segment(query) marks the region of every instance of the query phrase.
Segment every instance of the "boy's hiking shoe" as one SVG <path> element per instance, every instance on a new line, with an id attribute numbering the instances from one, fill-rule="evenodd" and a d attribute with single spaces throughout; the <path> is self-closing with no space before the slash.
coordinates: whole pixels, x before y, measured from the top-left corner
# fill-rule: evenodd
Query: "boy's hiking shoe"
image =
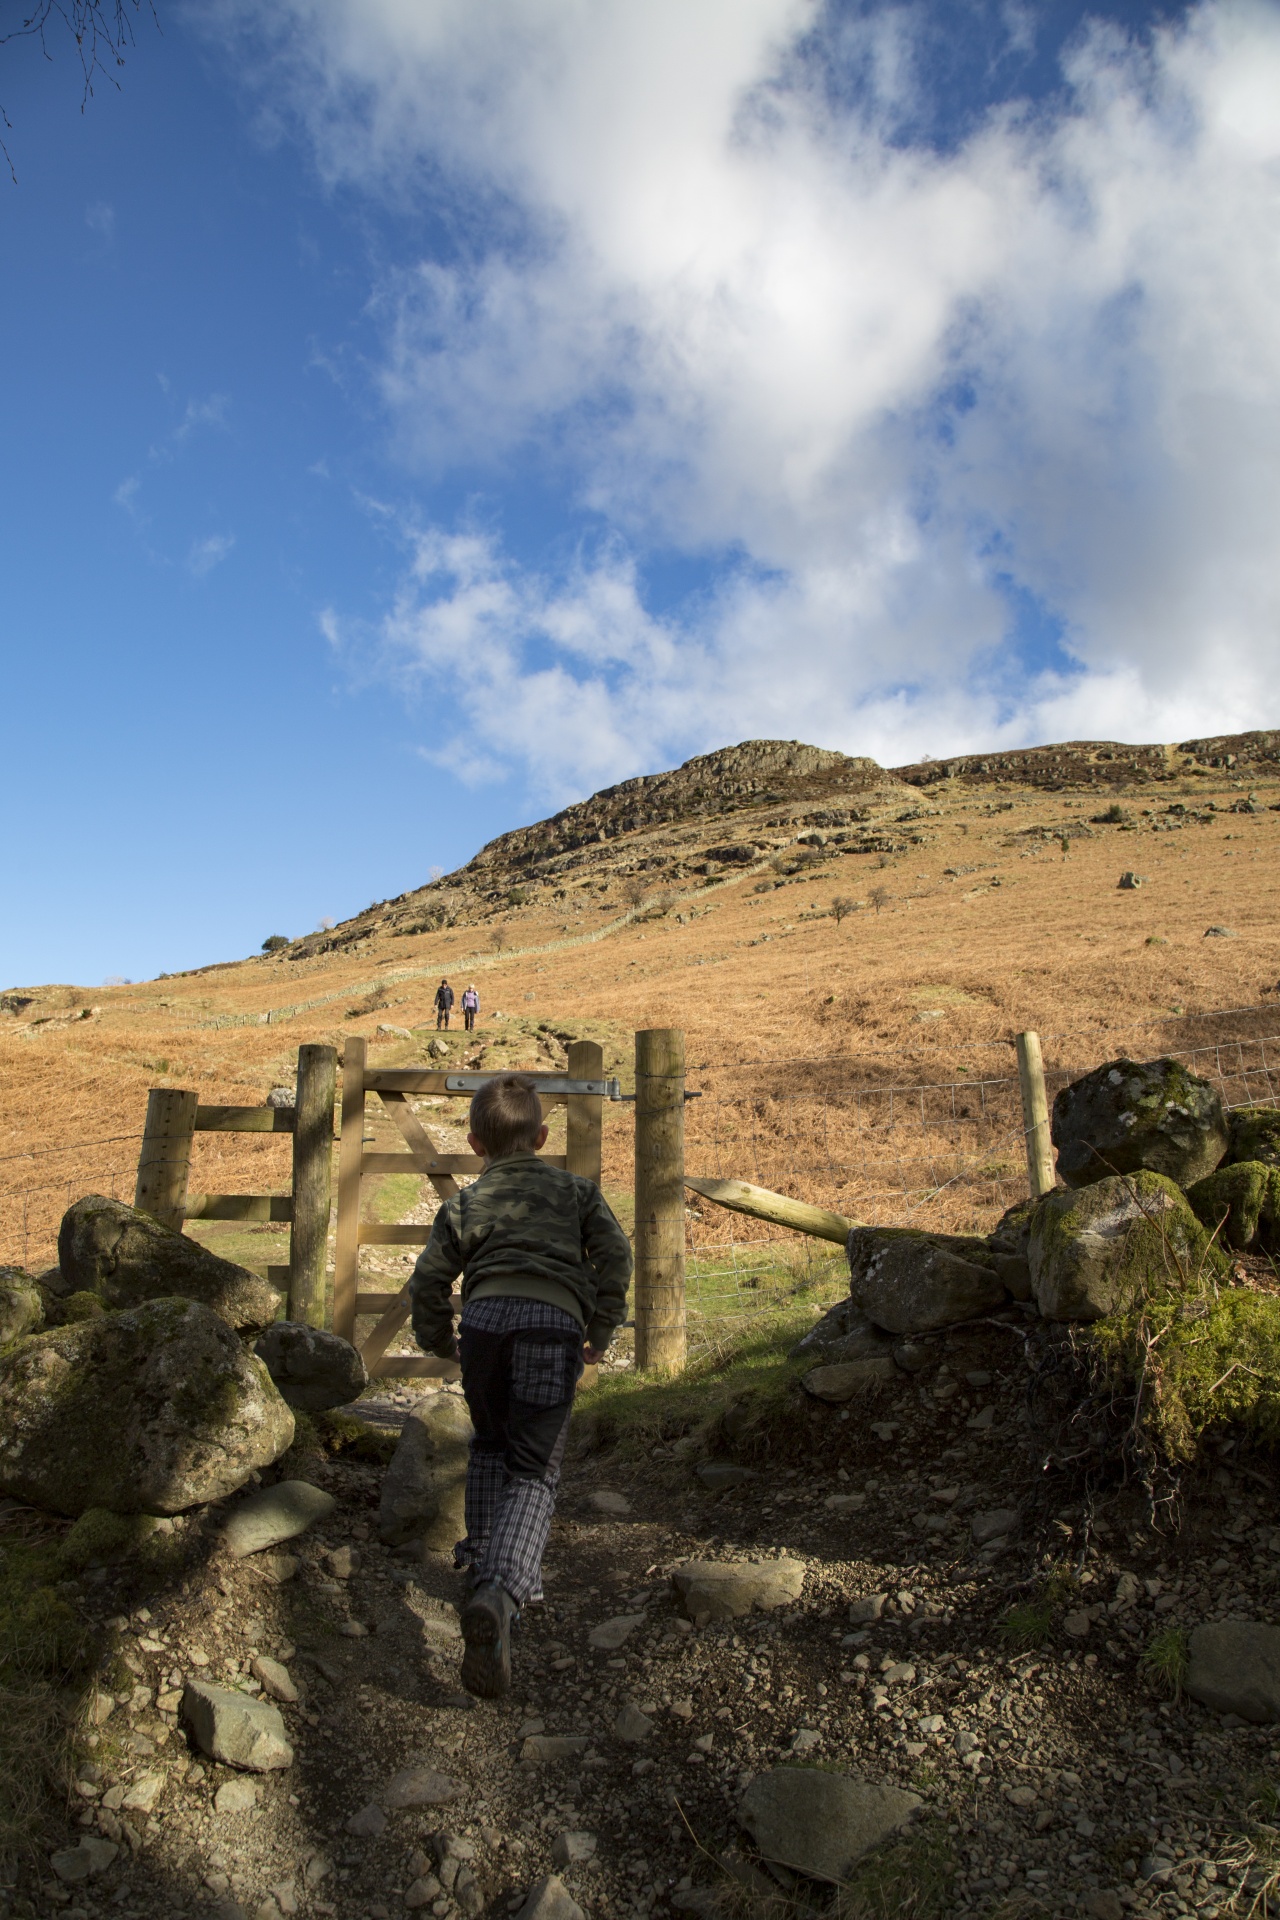
<path id="1" fill-rule="evenodd" d="M 461 1674 L 462 1684 L 469 1692 L 483 1698 L 495 1699 L 507 1693 L 511 1684 L 511 1629 L 520 1609 L 498 1581 L 485 1581 L 473 1589 L 461 1613 L 460 1623 L 465 1645 Z"/>

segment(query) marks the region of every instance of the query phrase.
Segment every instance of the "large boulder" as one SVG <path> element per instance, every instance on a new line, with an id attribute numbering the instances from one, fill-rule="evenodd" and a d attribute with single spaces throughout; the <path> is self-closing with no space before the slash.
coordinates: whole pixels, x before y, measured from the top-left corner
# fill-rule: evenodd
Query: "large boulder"
<path id="1" fill-rule="evenodd" d="M 0 1266 L 0 1347 L 39 1329 L 44 1317 L 44 1304 L 39 1289 L 25 1271 L 17 1267 Z"/>
<path id="2" fill-rule="evenodd" d="M 198 1302 L 170 1298 L 31 1336 L 0 1356 L 0 1492 L 74 1518 L 92 1506 L 123 1513 L 175 1514 L 230 1493 L 284 1452 L 293 1439 L 294 1419 L 260 1361 L 246 1351 L 223 1319 Z"/>
<path id="3" fill-rule="evenodd" d="M 63 1217 L 58 1240 L 59 1268 L 67 1291 L 97 1294 L 108 1309 L 128 1309 L 150 1299 L 181 1297 L 203 1303 L 238 1332 L 260 1331 L 276 1319 L 282 1296 L 261 1277 L 214 1254 L 186 1235 L 174 1232 L 146 1213 L 99 1195 L 88 1195 L 74 1204 Z"/>
<path id="4" fill-rule="evenodd" d="M 1051 1126 L 1059 1173 L 1069 1187 L 1080 1188 L 1110 1176 L 1149 1169 L 1185 1187 L 1216 1169 L 1229 1147 L 1229 1128 L 1222 1102 L 1210 1082 L 1194 1074 L 1176 1060 L 1168 1057 L 1141 1064 L 1124 1058 L 1106 1063 L 1060 1091 L 1054 1099 Z"/>
<path id="5" fill-rule="evenodd" d="M 466 1535 L 464 1500 L 466 1472 L 473 1429 L 464 1402 L 455 1394 L 437 1392 L 425 1397 L 405 1419 L 399 1444 L 383 1479 L 378 1518 L 379 1537 L 388 1545 L 402 1545 L 418 1539 L 431 1550 L 448 1551 Z"/>
<path id="6" fill-rule="evenodd" d="M 1028 1244 L 1029 1264 L 1036 1301 L 1042 1316 L 1055 1321 L 1093 1321 L 1114 1310 L 1152 1283 L 1186 1285 L 1206 1264 L 1216 1270 L 1222 1263 L 1182 1192 L 1164 1176 L 1144 1171 L 1126 1177 L 1112 1176 L 1079 1190 L 1054 1189 L 1036 1204 Z"/>
<path id="7" fill-rule="evenodd" d="M 1258 1250 L 1268 1254 L 1280 1252 L 1280 1167 L 1256 1159 L 1223 1166 L 1187 1189 L 1187 1199 L 1202 1224 L 1225 1246 L 1237 1250 Z"/>
<path id="8" fill-rule="evenodd" d="M 1257 1161 L 1280 1168 L 1280 1110 L 1272 1107 L 1252 1107 L 1233 1110 L 1229 1115 L 1229 1146 L 1225 1164 Z"/>
<path id="9" fill-rule="evenodd" d="M 788 1766 L 769 1769 L 751 1781 L 741 1800 L 738 1819 L 767 1862 L 837 1885 L 845 1881 L 856 1862 L 907 1824 L 921 1803 L 920 1796 L 855 1775 L 802 1766 Z"/>
<path id="10" fill-rule="evenodd" d="M 854 1227 L 847 1240 L 852 1302 L 878 1327 L 893 1334 L 921 1333 L 968 1320 L 1006 1304 L 1006 1286 L 991 1264 L 984 1239 L 937 1234 L 902 1228 Z"/>
<path id="11" fill-rule="evenodd" d="M 324 1330 L 291 1321 L 276 1321 L 256 1342 L 255 1349 L 287 1403 L 299 1410 L 314 1412 L 345 1405 L 358 1397 L 368 1384 L 367 1370 L 361 1354 L 348 1340 Z"/>

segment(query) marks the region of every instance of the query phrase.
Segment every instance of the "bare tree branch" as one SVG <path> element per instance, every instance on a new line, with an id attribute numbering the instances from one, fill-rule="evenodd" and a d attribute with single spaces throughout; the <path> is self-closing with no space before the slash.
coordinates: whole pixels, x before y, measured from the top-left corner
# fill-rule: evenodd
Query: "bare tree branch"
<path id="1" fill-rule="evenodd" d="M 159 21 L 153 0 L 16 0 L 0 0 L 0 48 L 23 39 L 38 39 L 44 58 L 52 60 L 51 42 L 60 43 L 65 32 L 73 39 L 82 70 L 83 86 L 81 112 L 92 95 L 96 75 L 119 87 L 114 70 L 124 66 L 126 52 L 136 44 L 133 17 L 146 4 L 159 31 Z M 0 137 L 0 152 L 15 185 L 18 177 L 9 149 Z M 14 125 L 0 103 L 0 122 L 8 133 Z"/>

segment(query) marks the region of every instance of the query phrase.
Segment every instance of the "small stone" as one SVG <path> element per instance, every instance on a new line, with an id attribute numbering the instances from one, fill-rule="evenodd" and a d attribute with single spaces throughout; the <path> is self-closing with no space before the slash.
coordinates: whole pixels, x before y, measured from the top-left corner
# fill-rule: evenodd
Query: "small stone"
<path id="1" fill-rule="evenodd" d="M 653 1732 L 654 1722 L 635 1704 L 627 1704 L 615 1721 L 613 1730 L 616 1737 L 628 1744 L 636 1744 L 647 1740 Z"/>
<path id="2" fill-rule="evenodd" d="M 701 1463 L 695 1470 L 697 1477 L 702 1484 L 712 1491 L 721 1491 L 758 1480 L 760 1476 L 756 1471 L 730 1462 L 713 1461 Z"/>
<path id="3" fill-rule="evenodd" d="M 163 1790 L 165 1780 L 163 1774 L 152 1773 L 143 1775 L 130 1786 L 121 1801 L 121 1809 L 150 1813 Z"/>
<path id="4" fill-rule="evenodd" d="M 842 1404 L 896 1380 L 899 1372 L 890 1352 L 831 1364 L 820 1365 L 803 1376 L 802 1385 L 810 1396 L 830 1404 Z"/>
<path id="5" fill-rule="evenodd" d="M 600 1650 L 617 1651 L 625 1642 L 638 1626 L 642 1626 L 646 1620 L 643 1613 L 611 1618 L 592 1629 L 588 1637 L 589 1645 Z"/>
<path id="6" fill-rule="evenodd" d="M 276 1584 L 283 1584 L 295 1577 L 300 1569 L 301 1561 L 297 1556 L 270 1552 L 263 1552 L 255 1562 L 256 1569 Z"/>
<path id="7" fill-rule="evenodd" d="M 1125 1920 L 1125 1907 L 1118 1892 L 1110 1889 L 1092 1891 L 1086 1894 L 1084 1901 L 1085 1911 L 1095 1920 Z"/>
<path id="8" fill-rule="evenodd" d="M 98 1689 L 94 1694 L 90 1709 L 90 1719 L 93 1726 L 100 1727 L 105 1724 L 114 1710 L 116 1703 L 114 1697 L 110 1694 Z"/>
<path id="9" fill-rule="evenodd" d="M 582 1910 L 572 1898 L 558 1875 L 550 1875 L 534 1884 L 514 1920 L 584 1920 Z"/>
<path id="10" fill-rule="evenodd" d="M 342 1623 L 338 1630 L 343 1637 L 354 1639 L 368 1637 L 370 1631 L 367 1625 L 359 1621 L 349 1620 Z"/>
<path id="11" fill-rule="evenodd" d="M 223 1536 L 225 1547 L 236 1558 L 246 1557 L 295 1537 L 334 1511 L 336 1501 L 332 1495 L 304 1481 L 286 1480 L 256 1492 L 241 1502 L 230 1515 Z"/>
<path id="12" fill-rule="evenodd" d="M 376 1798 L 383 1807 L 393 1810 L 449 1804 L 458 1798 L 461 1790 L 457 1783 L 439 1771 L 425 1766 L 415 1766 L 401 1771 L 391 1778 Z"/>
<path id="13" fill-rule="evenodd" d="M 918 1796 L 853 1775 L 814 1768 L 789 1766 L 765 1771 L 749 1784 L 740 1804 L 739 1821 L 767 1860 L 825 1882 L 838 1884 L 848 1878 L 849 1870 L 863 1855 L 902 1827 L 921 1803 Z"/>
<path id="14" fill-rule="evenodd" d="M 299 1693 L 286 1667 L 278 1661 L 268 1656 L 258 1655 L 251 1662 L 251 1672 L 267 1693 L 277 1700 L 292 1704 L 298 1701 Z"/>
<path id="15" fill-rule="evenodd" d="M 592 1832 L 580 1830 L 565 1830 L 556 1837 L 552 1844 L 551 1855 L 553 1863 L 560 1867 L 583 1863 L 593 1858 L 597 1850 L 597 1836 Z"/>
<path id="16" fill-rule="evenodd" d="M 387 1815 L 377 1803 L 370 1803 L 348 1819 L 345 1830 L 351 1835 L 362 1838 L 377 1838 L 383 1833 L 388 1824 Z"/>
<path id="17" fill-rule="evenodd" d="M 358 1552 L 349 1545 L 343 1545 L 325 1554 L 325 1563 L 334 1577 L 344 1581 L 350 1579 L 360 1566 L 360 1557 Z"/>
<path id="18" fill-rule="evenodd" d="M 201 1750 L 216 1760 L 256 1772 L 290 1767 L 294 1757 L 279 1710 L 267 1702 L 202 1681 L 188 1681 L 183 1696 L 182 1711 Z"/>
<path id="19" fill-rule="evenodd" d="M 1026 1808 L 1034 1805 L 1037 1796 L 1035 1791 L 1032 1787 L 1025 1785 L 1017 1785 L 1005 1788 L 1006 1796 L 1012 1804 L 1021 1808 Z"/>
<path id="20" fill-rule="evenodd" d="M 442 1890 L 441 1883 L 433 1873 L 416 1877 L 406 1891 L 403 1902 L 406 1908 L 413 1910 L 427 1905 L 440 1896 Z"/>
<path id="21" fill-rule="evenodd" d="M 214 1797 L 214 1809 L 219 1815 L 237 1814 L 250 1811 L 257 1804 L 258 1792 L 256 1782 L 245 1779 L 234 1779 L 221 1784 Z"/>
<path id="22" fill-rule="evenodd" d="M 850 1602 L 847 1615 L 850 1625 L 857 1626 L 867 1625 L 880 1620 L 889 1597 L 887 1593 L 876 1593 Z"/>
<path id="23" fill-rule="evenodd" d="M 1087 1610 L 1081 1609 L 1067 1613 L 1063 1619 L 1063 1626 L 1066 1633 L 1075 1638 L 1086 1638 L 1091 1628 L 1091 1619 Z"/>
<path id="24" fill-rule="evenodd" d="M 631 1504 L 625 1495 L 611 1489 L 597 1489 L 587 1494 L 587 1504 L 595 1511 L 602 1514 L 617 1517 L 624 1517 L 630 1514 L 632 1510 Z"/>
<path id="25" fill-rule="evenodd" d="M 50 1856 L 50 1867 L 58 1879 L 66 1884 L 76 1884 L 101 1874 L 114 1862 L 119 1853 L 119 1845 L 106 1839 L 86 1837 L 81 1839 L 76 1847 L 57 1851 Z"/>
<path id="26" fill-rule="evenodd" d="M 573 1735 L 537 1735 L 526 1738 L 522 1744 L 520 1756 L 522 1760 L 534 1762 L 553 1762 L 576 1757 L 586 1752 L 588 1742 L 585 1736 Z"/>
<path id="27" fill-rule="evenodd" d="M 1017 1509 L 997 1509 L 973 1515 L 971 1523 L 971 1535 L 975 1544 L 983 1544 L 1007 1536 L 1017 1526 L 1019 1515 Z"/>
<path id="28" fill-rule="evenodd" d="M 771 1560 L 710 1562 L 689 1560 L 673 1570 L 670 1578 L 689 1620 L 697 1627 L 719 1619 L 738 1618 L 751 1612 L 756 1605 L 767 1611 L 800 1599 L 805 1575 L 804 1562 L 785 1557 Z"/>

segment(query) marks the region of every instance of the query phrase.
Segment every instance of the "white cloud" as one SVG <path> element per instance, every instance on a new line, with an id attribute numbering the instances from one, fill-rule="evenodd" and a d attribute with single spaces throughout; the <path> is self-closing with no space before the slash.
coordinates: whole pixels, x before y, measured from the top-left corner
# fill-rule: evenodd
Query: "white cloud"
<path id="1" fill-rule="evenodd" d="M 87 206 L 85 212 L 85 225 L 104 241 L 109 242 L 114 238 L 115 218 L 115 209 L 106 202 L 95 202 Z"/>
<path id="2" fill-rule="evenodd" d="M 531 446 L 555 452 L 583 504 L 612 531 L 600 556 L 523 574 L 487 536 L 420 530 L 400 600 L 385 621 L 385 655 L 439 677 L 468 649 L 475 693 L 450 763 L 474 774 L 513 762 L 556 789 L 581 787 L 748 733 L 790 733 L 887 757 L 1073 734 L 1155 738 L 1276 719 L 1280 580 L 1273 558 L 1280 463 L 1280 11 L 1266 0 L 1210 0 L 1141 46 L 1096 25 L 1073 48 L 1063 96 L 1036 110 L 993 112 L 958 149 L 943 154 L 902 137 L 920 81 L 919 11 L 870 7 L 845 28 L 839 58 L 859 73 L 858 104 L 837 108 L 819 70 L 826 22 L 807 0 L 553 0 L 291 0 L 270 15 L 296 29 L 277 49 L 326 170 L 368 190 L 446 194 L 461 244 L 455 257 L 404 264 L 378 291 L 388 342 L 382 390 L 405 447 L 436 468 L 483 458 L 510 474 Z M 676 616 L 647 612 L 641 582 L 651 546 L 722 557 L 716 588 Z M 1063 640 L 1051 671 L 1012 646 L 1013 603 L 1038 606 Z M 1010 44 L 1027 43 L 1033 13 L 1008 5 Z"/>
<path id="3" fill-rule="evenodd" d="M 194 542 L 189 550 L 186 563 L 189 570 L 198 578 L 204 577 L 225 560 L 235 545 L 234 535 L 214 534 Z"/>

